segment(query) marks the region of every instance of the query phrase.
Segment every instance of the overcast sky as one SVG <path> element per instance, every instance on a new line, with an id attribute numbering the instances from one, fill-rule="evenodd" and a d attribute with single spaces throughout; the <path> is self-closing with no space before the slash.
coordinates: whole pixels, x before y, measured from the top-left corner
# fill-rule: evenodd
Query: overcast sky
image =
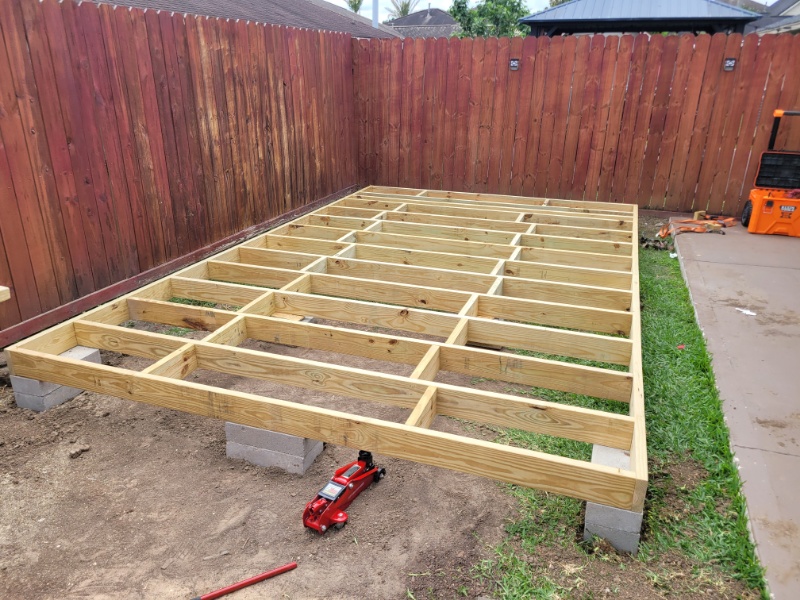
<path id="1" fill-rule="evenodd" d="M 414 10 L 416 11 L 428 8 L 428 4 L 432 8 L 439 8 L 443 10 L 448 10 L 453 4 L 452 0 L 420 0 Z M 549 5 L 548 0 L 528 0 L 522 3 L 529 9 L 529 14 L 540 11 Z M 392 6 L 390 0 L 379 0 L 379 21 L 382 22 L 388 19 L 388 13 Z M 373 0 L 364 0 L 360 14 L 368 19 L 372 19 L 372 12 Z M 339 6 L 347 7 L 345 0 L 326 0 Z M 471 0 L 469 6 L 473 6 L 478 2 Z"/>

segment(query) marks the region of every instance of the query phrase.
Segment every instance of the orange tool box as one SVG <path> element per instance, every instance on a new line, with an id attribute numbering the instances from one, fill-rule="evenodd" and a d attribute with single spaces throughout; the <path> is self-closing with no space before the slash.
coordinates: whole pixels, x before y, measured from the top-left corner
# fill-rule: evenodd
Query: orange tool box
<path id="1" fill-rule="evenodd" d="M 781 118 L 785 116 L 800 116 L 800 111 L 775 110 L 774 119 L 768 150 L 762 153 L 754 185 L 742 212 L 741 221 L 750 233 L 773 234 L 800 237 L 800 151 L 775 151 L 774 147 Z"/>

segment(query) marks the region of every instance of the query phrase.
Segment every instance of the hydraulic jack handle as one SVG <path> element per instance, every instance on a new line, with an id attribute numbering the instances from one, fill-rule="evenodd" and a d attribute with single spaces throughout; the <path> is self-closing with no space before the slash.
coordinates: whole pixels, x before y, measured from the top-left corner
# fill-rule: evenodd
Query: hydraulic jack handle
<path id="1" fill-rule="evenodd" d="M 773 113 L 774 119 L 771 133 L 769 141 L 768 150 L 773 150 L 776 140 L 781 118 L 785 116 L 800 116 L 800 111 L 796 110 L 786 110 L 776 109 Z"/>

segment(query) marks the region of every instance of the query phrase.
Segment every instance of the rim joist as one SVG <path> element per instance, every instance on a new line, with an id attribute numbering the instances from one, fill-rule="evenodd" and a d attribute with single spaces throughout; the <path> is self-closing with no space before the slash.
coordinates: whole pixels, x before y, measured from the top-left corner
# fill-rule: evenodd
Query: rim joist
<path id="1" fill-rule="evenodd" d="M 636 206 L 370 186 L 9 348 L 15 374 L 244 424 L 358 448 L 632 510 L 642 510 L 647 476 L 641 365 Z M 631 451 L 633 468 L 625 470 L 441 432 L 435 429 L 436 417 L 452 417 Z M 196 383 L 189 375 L 198 370 L 256 379 L 403 409 L 405 417 L 396 422 Z M 346 355 L 404 365 L 404 375 L 279 354 L 244 344 L 248 340 Z M 119 352 L 153 361 L 142 371 L 76 361 L 58 355 L 77 345 Z M 539 388 L 590 398 L 597 409 L 536 398 Z M 130 327 L 142 322 L 209 332 L 200 340 Z M 464 378 L 502 382 L 503 392 L 475 389 Z M 460 385 L 447 383 L 446 372 L 460 375 Z M 512 393 L 518 387 L 529 391 L 523 396 Z"/>

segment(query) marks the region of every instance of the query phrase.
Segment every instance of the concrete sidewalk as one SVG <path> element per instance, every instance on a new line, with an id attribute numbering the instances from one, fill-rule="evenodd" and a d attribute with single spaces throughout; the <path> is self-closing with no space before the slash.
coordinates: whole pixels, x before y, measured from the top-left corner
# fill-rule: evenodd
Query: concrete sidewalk
<path id="1" fill-rule="evenodd" d="M 706 337 L 731 436 L 732 449 L 739 461 L 753 534 L 771 591 L 778 600 L 800 599 L 800 238 L 754 235 L 737 225 L 724 235 L 687 233 L 677 236 L 676 244 L 700 325 Z M 753 317 L 738 309 L 756 313 Z"/>

